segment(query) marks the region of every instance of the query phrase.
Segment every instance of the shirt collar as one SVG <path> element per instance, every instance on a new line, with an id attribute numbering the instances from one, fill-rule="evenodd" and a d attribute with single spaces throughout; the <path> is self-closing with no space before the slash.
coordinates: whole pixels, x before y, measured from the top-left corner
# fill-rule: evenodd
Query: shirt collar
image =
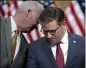
<path id="1" fill-rule="evenodd" d="M 68 38 L 68 34 L 67 29 L 61 41 L 65 44 L 66 43 Z"/>
<path id="2" fill-rule="evenodd" d="M 12 16 L 10 16 L 11 20 L 11 23 L 12 31 L 13 33 L 16 29 L 17 31 L 17 27 L 15 22 Z"/>

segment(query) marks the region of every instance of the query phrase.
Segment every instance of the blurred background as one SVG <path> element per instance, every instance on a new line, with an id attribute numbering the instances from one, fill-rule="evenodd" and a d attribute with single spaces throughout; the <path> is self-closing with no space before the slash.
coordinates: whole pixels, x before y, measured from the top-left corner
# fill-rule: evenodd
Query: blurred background
<path id="1" fill-rule="evenodd" d="M 85 19 L 85 0 L 74 0 L 76 1 L 72 0 L 63 0 L 65 1 L 59 0 L 31 0 L 33 1 L 37 1 L 41 4 L 42 4 L 44 8 L 49 7 L 47 6 L 59 7 L 63 9 L 65 13 L 65 18 L 68 30 L 73 33 L 78 35 L 85 36 L 86 32 L 85 31 L 85 25 L 86 27 L 85 21 L 86 17 Z M 15 0 L 1 0 L 0 3 L 0 13 L 1 13 L 3 17 L 7 17 L 11 16 L 15 14 L 16 10 L 19 6 L 21 4 L 23 3 L 21 2 L 28 1 L 32 1 L 30 0 L 23 0 L 19 1 Z M 40 31 L 41 26 L 39 25 L 38 24 L 38 29 L 35 29 L 29 34 L 24 33 L 25 38 L 27 39 L 28 43 L 32 43 L 31 42 L 36 40 L 39 39 L 39 38 L 44 36 Z"/>

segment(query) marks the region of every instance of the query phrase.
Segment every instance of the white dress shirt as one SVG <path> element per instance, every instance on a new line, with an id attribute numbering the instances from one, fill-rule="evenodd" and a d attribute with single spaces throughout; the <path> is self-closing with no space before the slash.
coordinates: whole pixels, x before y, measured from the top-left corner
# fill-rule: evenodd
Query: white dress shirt
<path id="1" fill-rule="evenodd" d="M 64 64 L 66 64 L 68 51 L 68 43 L 69 45 L 68 40 L 68 34 L 66 30 L 64 37 L 63 35 L 63 37 L 61 41 L 64 42 L 60 44 L 60 46 L 62 50 L 64 57 Z M 56 50 L 57 46 L 53 46 L 52 48 L 51 46 L 51 49 L 53 53 L 55 60 L 56 58 Z"/>
<path id="2" fill-rule="evenodd" d="M 19 35 L 17 37 L 16 50 L 15 48 L 14 60 L 15 58 L 18 53 L 20 45 L 20 40 L 21 42 L 20 36 L 20 32 Z M 10 19 L 11 17 L 11 22 L 12 34 L 12 38 L 14 36 L 15 32 L 16 29 L 17 31 L 17 28 L 14 20 L 11 15 Z"/>

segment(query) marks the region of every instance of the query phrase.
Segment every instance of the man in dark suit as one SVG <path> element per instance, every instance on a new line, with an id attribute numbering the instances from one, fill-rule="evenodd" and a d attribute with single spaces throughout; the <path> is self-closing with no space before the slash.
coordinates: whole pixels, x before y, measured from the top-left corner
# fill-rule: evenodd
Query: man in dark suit
<path id="1" fill-rule="evenodd" d="M 8 17 L 10 18 L 1 19 L 1 38 L 0 51 L 1 55 L 0 56 L 1 61 L 0 68 L 25 68 L 26 64 L 27 56 L 28 47 L 29 47 L 27 42 L 25 38 L 22 33 L 29 33 L 36 27 L 34 26 L 38 23 L 36 23 L 40 13 L 43 9 L 42 5 L 40 4 L 36 1 L 24 1 L 19 7 L 16 12 L 14 16 Z M 16 42 L 16 46 L 14 52 L 14 54 L 12 53 L 13 49 L 11 48 L 15 45 L 12 45 L 12 38 L 15 34 L 15 31 L 18 31 L 17 41 Z"/>
<path id="2" fill-rule="evenodd" d="M 30 45 L 30 49 L 28 53 L 28 57 L 27 68 L 85 68 L 85 41 L 84 37 L 73 34 L 71 34 L 71 33 L 67 31 L 66 24 L 65 25 L 66 21 L 64 19 L 64 13 L 62 9 L 61 8 L 49 7 L 47 8 L 45 8 L 42 12 L 39 17 L 39 21 L 42 27 L 41 31 L 44 33 L 45 37 L 42 38 L 31 43 Z"/>

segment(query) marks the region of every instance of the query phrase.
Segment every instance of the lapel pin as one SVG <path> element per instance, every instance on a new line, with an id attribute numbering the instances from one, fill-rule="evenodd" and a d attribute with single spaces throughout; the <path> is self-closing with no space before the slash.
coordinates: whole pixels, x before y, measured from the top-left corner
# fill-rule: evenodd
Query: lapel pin
<path id="1" fill-rule="evenodd" d="M 76 41 L 73 41 L 73 43 L 76 43 Z"/>

